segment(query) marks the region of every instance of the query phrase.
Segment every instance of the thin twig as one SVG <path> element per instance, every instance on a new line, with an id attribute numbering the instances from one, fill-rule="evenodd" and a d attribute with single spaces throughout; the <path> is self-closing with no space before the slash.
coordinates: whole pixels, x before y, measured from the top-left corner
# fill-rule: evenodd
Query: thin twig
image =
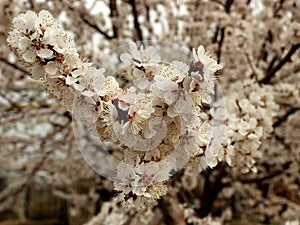
<path id="1" fill-rule="evenodd" d="M 275 128 L 281 126 L 282 123 L 287 120 L 288 117 L 293 114 L 298 110 L 300 110 L 300 108 L 292 108 L 290 109 L 280 118 L 273 124 L 274 129 Z"/>
<path id="2" fill-rule="evenodd" d="M 256 74 L 255 69 L 252 64 L 248 53 L 245 53 L 246 58 L 249 65 L 253 73 Z"/>
<path id="3" fill-rule="evenodd" d="M 219 29 L 220 29 L 218 25 L 215 31 L 215 33 L 212 39 L 212 43 L 216 43 L 218 39 Z"/>
<path id="4" fill-rule="evenodd" d="M 111 36 L 109 35 L 98 27 L 97 25 L 93 23 L 88 19 L 87 20 L 86 15 L 83 15 L 85 14 L 81 12 L 72 7 L 73 6 L 68 5 L 69 10 L 70 10 L 78 14 L 79 14 L 79 16 L 85 23 L 96 31 L 103 35 L 106 39 L 110 40 L 114 38 L 114 36 Z"/>
<path id="5" fill-rule="evenodd" d="M 84 15 L 80 15 L 80 17 L 85 23 L 98 32 L 103 35 L 106 39 L 110 40 L 114 38 L 114 37 L 109 35 L 102 30 L 96 25 L 92 23 L 86 18 L 85 19 Z"/>
<path id="6" fill-rule="evenodd" d="M 13 68 L 25 74 L 28 74 L 28 72 L 22 68 L 14 64 L 9 62 L 7 59 L 0 57 L 0 61 Z"/>
<path id="7" fill-rule="evenodd" d="M 270 172 L 266 175 L 260 175 L 253 178 L 241 178 L 238 180 L 244 184 L 247 184 L 252 183 L 259 184 L 269 179 L 271 179 L 280 175 L 281 173 L 282 175 L 285 171 L 286 170 L 282 170 L 276 169 L 275 171 L 271 172 Z M 290 164 L 289 162 L 288 164 Z"/>
<path id="8" fill-rule="evenodd" d="M 246 58 L 249 65 L 251 69 L 256 81 L 257 81 L 257 73 L 251 61 L 250 57 L 248 53 L 245 53 Z"/>
<path id="9" fill-rule="evenodd" d="M 215 2 L 223 6 L 225 5 L 220 1 L 218 0 L 212 0 L 210 1 Z"/>
<path id="10" fill-rule="evenodd" d="M 266 84 L 270 82 L 271 78 L 288 62 L 289 62 L 292 55 L 297 51 L 300 46 L 300 44 L 295 44 L 294 46 L 293 44 L 289 51 L 277 65 L 268 73 L 267 74 L 264 78 L 260 80 L 260 83 Z"/>
<path id="11" fill-rule="evenodd" d="M 218 63 L 220 63 L 222 51 L 222 46 L 224 42 L 225 34 L 225 28 L 223 27 L 220 32 L 221 32 L 220 42 L 219 40 L 218 45 L 217 57 Z"/>

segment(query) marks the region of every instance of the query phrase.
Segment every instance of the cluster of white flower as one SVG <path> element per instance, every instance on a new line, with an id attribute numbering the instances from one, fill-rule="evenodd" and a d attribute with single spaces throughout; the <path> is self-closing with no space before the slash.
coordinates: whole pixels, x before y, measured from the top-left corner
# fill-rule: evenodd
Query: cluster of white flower
<path id="1" fill-rule="evenodd" d="M 72 106 L 72 102 L 75 91 L 81 91 L 85 88 L 81 83 L 82 76 L 91 69 L 93 69 L 90 64 L 82 62 L 76 49 L 75 44 L 71 37 L 65 32 L 61 28 L 59 24 L 48 11 L 43 10 L 36 14 L 35 12 L 29 11 L 14 18 L 11 32 L 9 32 L 8 42 L 25 67 L 31 74 L 34 79 L 41 79 L 45 81 L 48 88 L 48 91 L 58 98 L 62 100 L 67 109 L 71 110 Z"/>
<path id="2" fill-rule="evenodd" d="M 231 94 L 225 98 L 227 109 L 227 113 L 225 117 L 223 117 L 223 113 L 219 116 L 217 110 L 211 110 L 214 117 L 219 118 L 227 124 L 227 130 L 226 137 L 222 144 L 224 147 L 227 154 L 226 160 L 229 165 L 234 165 L 243 172 L 250 172 L 248 171 L 256 172 L 257 170 L 255 163 L 257 159 L 262 157 L 262 153 L 259 148 L 263 140 L 265 140 L 273 130 L 273 123 L 278 110 L 278 106 L 275 102 L 272 87 L 268 86 L 262 86 L 256 83 L 252 80 L 244 80 L 232 84 Z"/>
<path id="3" fill-rule="evenodd" d="M 161 63 L 161 59 L 153 45 L 144 49 L 142 45 L 140 49 L 132 43 L 129 53 L 122 54 L 120 58 L 123 64 L 122 68 L 118 73 L 125 74 L 129 84 L 134 84 L 113 97 L 112 102 L 106 100 L 105 104 L 111 104 L 108 108 L 116 113 L 115 120 L 104 124 L 104 131 L 110 130 L 112 135 L 116 135 L 115 140 L 125 147 L 123 157 L 124 163 L 119 163 L 117 171 L 117 179 L 115 183 L 116 189 L 122 191 L 128 201 L 141 208 L 153 203 L 149 199 L 156 199 L 166 194 L 167 190 L 165 183 L 174 173 L 185 166 L 190 161 L 196 158 L 206 162 L 204 167 L 211 166 L 211 161 L 216 161 L 216 155 L 212 153 L 216 146 L 211 144 L 213 140 L 211 126 L 207 118 L 201 118 L 203 104 L 208 104 L 212 103 L 211 95 L 214 94 L 214 73 L 222 68 L 201 45 L 197 51 L 193 51 L 193 62 L 189 64 L 182 62 L 174 61 L 169 64 Z"/>
<path id="4" fill-rule="evenodd" d="M 48 11 L 42 10 L 37 14 L 31 11 L 14 18 L 8 41 L 18 57 L 22 60 L 30 71 L 34 79 L 40 79 L 44 80 L 49 91 L 62 101 L 69 111 L 74 107 L 81 107 L 80 113 L 85 119 L 91 118 L 101 140 L 105 141 L 109 140 L 121 154 L 117 168 L 116 177 L 113 177 L 115 188 L 126 201 L 142 208 L 153 203 L 153 199 L 157 199 L 166 194 L 167 190 L 166 181 L 179 170 L 195 159 L 200 160 L 200 165 L 198 172 L 209 166 L 214 167 L 220 159 L 220 150 L 222 137 L 213 128 L 220 128 L 211 124 L 208 117 L 203 116 L 204 112 L 203 106 L 210 106 L 215 85 L 215 73 L 223 67 L 215 61 L 212 55 L 201 46 L 197 50 L 193 50 L 193 61 L 189 63 L 174 61 L 169 64 L 163 63 L 155 47 L 151 46 L 146 48 L 130 44 L 129 52 L 121 54 L 122 68 L 118 73 L 123 73 L 129 83 L 122 89 L 115 78 L 111 76 L 104 76 L 104 69 L 96 69 L 90 64 L 82 62 L 75 48 L 75 44 L 68 34 L 61 29 L 58 23 Z M 262 130 L 253 130 L 259 122 L 253 121 L 250 117 L 246 127 L 242 127 L 245 136 L 249 134 L 250 139 Z M 252 96 L 254 101 L 258 104 L 264 104 L 259 96 Z M 246 102 L 241 108 L 246 107 Z"/>

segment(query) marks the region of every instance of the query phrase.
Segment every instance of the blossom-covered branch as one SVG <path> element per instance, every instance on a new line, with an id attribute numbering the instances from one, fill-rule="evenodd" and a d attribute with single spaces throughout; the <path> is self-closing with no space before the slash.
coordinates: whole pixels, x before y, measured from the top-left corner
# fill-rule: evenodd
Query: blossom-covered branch
<path id="1" fill-rule="evenodd" d="M 75 44 L 71 37 L 61 29 L 56 20 L 47 11 L 43 10 L 37 14 L 30 11 L 15 18 L 8 40 L 15 53 L 19 57 L 35 79 L 40 79 L 44 81 L 49 92 L 62 101 L 68 110 L 78 112 L 77 107 L 81 108 L 79 114 L 91 119 L 90 123 L 95 123 L 101 140 L 110 140 L 121 153 L 122 159 L 117 166 L 117 174 L 114 178 L 116 190 L 122 191 L 125 199 L 135 199 L 136 204 L 143 208 L 147 203 L 148 199 L 156 199 L 166 194 L 166 187 L 164 183 L 178 170 L 185 166 L 192 158 L 199 161 L 198 171 L 215 166 L 225 153 L 220 154 L 220 141 L 213 130 L 207 117 L 200 117 L 204 112 L 201 105 L 213 103 L 210 95 L 214 95 L 215 73 L 223 67 L 214 60 L 212 55 L 204 50 L 203 45 L 193 52 L 193 61 L 189 63 L 174 61 L 169 64 L 161 63 L 161 58 L 154 46 L 145 48 L 130 44 L 129 53 L 123 53 L 120 57 L 123 66 L 119 73 L 126 74 L 126 78 L 133 86 L 124 90 L 120 88 L 115 78 L 110 76 L 104 77 L 104 69 L 95 69 L 92 65 L 81 60 L 75 48 Z M 128 194 L 139 198 L 127 198 Z"/>
<path id="2" fill-rule="evenodd" d="M 20 218 L 28 216 L 35 194 L 23 198 L 31 187 L 47 183 L 47 196 L 53 195 L 68 202 L 65 214 L 69 224 L 108 224 L 153 225 L 173 223 L 188 224 L 215 224 L 234 223 L 250 219 L 256 223 L 298 224 L 300 207 L 299 202 L 299 115 L 300 101 L 299 51 L 292 47 L 299 45 L 299 3 L 294 0 L 234 1 L 230 0 L 210 1 L 135 1 L 135 11 L 129 1 L 113 0 L 35 1 L 2 0 L 0 4 L 1 19 L 0 24 L 0 134 L 0 187 L 1 191 L 0 212 L 6 209 L 18 210 Z M 15 22 L 20 20 L 32 25 L 28 34 L 20 25 L 11 24 L 12 18 L 29 9 L 36 12 L 45 8 L 57 19 L 57 28 L 41 18 L 48 13 L 50 21 L 56 21 L 48 12 L 22 14 Z M 19 42 L 12 49 L 17 54 L 16 58 L 6 44 L 8 32 L 19 34 L 12 40 Z M 39 161 L 39 157 L 52 150 L 33 177 L 26 176 Z M 55 100 L 42 90 L 41 79 L 47 88 L 73 115 L 57 105 Z M 140 31 L 144 40 L 156 40 L 120 46 L 126 41 L 136 40 Z M 212 73 L 220 61 L 225 65 L 221 72 Z M 190 54 L 189 49 L 199 46 L 200 42 L 212 51 L 200 47 Z M 58 39 L 68 38 L 73 44 L 68 46 Z M 32 74 L 37 81 L 24 76 L 25 70 Z M 182 46 L 172 44 L 167 47 L 166 42 L 177 42 Z M 32 17 L 43 22 L 30 23 Z M 49 35 L 47 30 L 57 30 Z M 31 56 L 35 62 L 27 62 Z M 267 82 L 261 82 L 271 74 Z M 32 69 L 38 66 L 37 74 Z"/>

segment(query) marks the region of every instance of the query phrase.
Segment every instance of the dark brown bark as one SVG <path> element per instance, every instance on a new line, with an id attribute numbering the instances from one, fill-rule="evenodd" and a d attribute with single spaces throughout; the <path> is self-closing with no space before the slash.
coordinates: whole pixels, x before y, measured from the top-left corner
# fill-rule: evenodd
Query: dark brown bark
<path id="1" fill-rule="evenodd" d="M 136 32 L 137 37 L 137 41 L 142 41 L 143 39 L 142 31 L 140 25 L 139 21 L 138 20 L 138 14 L 136 6 L 136 1 L 134 0 L 129 0 L 128 2 L 131 6 L 132 8 L 132 12 L 134 20 L 134 25 Z"/>
<path id="2" fill-rule="evenodd" d="M 289 62 L 293 54 L 297 51 L 300 46 L 300 44 L 293 44 L 289 51 L 275 67 L 267 73 L 267 74 L 264 78 L 260 80 L 260 83 L 266 84 L 270 83 L 270 82 L 272 78 L 285 64 Z"/>

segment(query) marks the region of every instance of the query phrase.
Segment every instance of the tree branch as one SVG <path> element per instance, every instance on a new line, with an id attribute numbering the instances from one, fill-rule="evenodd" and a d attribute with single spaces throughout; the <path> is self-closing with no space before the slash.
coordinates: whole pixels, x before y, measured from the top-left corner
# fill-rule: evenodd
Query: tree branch
<path id="1" fill-rule="evenodd" d="M 165 224 L 168 225 L 172 225 L 174 221 L 172 217 L 169 212 L 168 207 L 165 203 L 163 199 L 159 199 L 158 202 L 159 208 L 160 208 L 163 215 Z"/>
<path id="2" fill-rule="evenodd" d="M 219 64 L 220 62 L 220 61 L 222 50 L 222 46 L 224 41 L 225 35 L 225 27 L 224 27 L 222 29 L 221 27 L 220 33 L 221 37 L 220 38 L 220 42 L 219 40 L 218 45 L 217 58 Z M 224 6 L 225 10 L 225 11 L 228 15 L 230 12 L 231 7 L 234 1 L 235 0 L 227 0 Z"/>
<path id="3" fill-rule="evenodd" d="M 29 3 L 31 8 L 34 9 L 36 8 L 34 0 L 30 0 L 28 1 Z"/>
<path id="4" fill-rule="evenodd" d="M 281 174 L 282 174 L 286 171 L 282 169 L 277 169 L 272 172 L 268 172 L 267 175 L 260 175 L 253 178 L 241 178 L 238 180 L 244 184 L 254 183 L 258 185 L 259 185 L 265 181 L 269 179 L 271 179 L 280 175 Z M 289 162 L 288 165 L 290 164 Z"/>
<path id="5" fill-rule="evenodd" d="M 8 187 L 0 193 L 0 202 L 2 202 L 12 196 L 16 196 L 22 192 L 27 186 L 27 184 L 31 182 L 34 176 L 39 170 L 42 166 L 44 163 L 44 162 L 53 151 L 54 150 L 51 150 L 44 153 L 44 154 L 27 175 L 26 179 L 16 186 L 14 188 L 12 185 Z"/>
<path id="6" fill-rule="evenodd" d="M 278 12 L 282 9 L 283 4 L 285 0 L 280 0 L 279 5 L 280 6 L 276 7 L 277 4 L 276 3 L 274 8 L 276 8 L 274 10 L 273 17 L 277 17 L 278 16 Z"/>
<path id="7" fill-rule="evenodd" d="M 223 6 L 225 5 L 219 0 L 212 0 L 210 1 L 215 2 Z"/>
<path id="8" fill-rule="evenodd" d="M 135 0 L 130 0 L 127 2 L 131 5 L 132 9 L 132 13 L 134 18 L 134 26 L 136 30 L 137 38 L 140 41 L 144 40 L 143 39 L 142 30 L 141 32 L 140 24 L 138 20 L 138 15 L 136 7 L 136 3 Z"/>
<path id="9" fill-rule="evenodd" d="M 218 39 L 219 29 L 220 29 L 218 25 L 216 29 L 216 30 L 212 39 L 212 43 L 216 43 Z"/>
<path id="10" fill-rule="evenodd" d="M 112 25 L 113 33 L 113 37 L 116 38 L 119 36 L 118 33 L 118 28 L 115 23 L 114 18 L 117 18 L 118 16 L 117 5 L 116 0 L 110 0 L 109 4 L 110 10 L 110 16 L 112 19 Z"/>
<path id="11" fill-rule="evenodd" d="M 266 84 L 270 82 L 271 78 L 289 61 L 290 61 L 291 56 L 297 51 L 300 46 L 300 44 L 295 44 L 294 46 L 293 44 L 289 51 L 281 61 L 269 72 L 267 74 L 264 78 L 260 80 L 260 83 Z"/>
<path id="12" fill-rule="evenodd" d="M 234 1 L 235 0 L 227 0 L 224 7 L 225 7 L 225 11 L 226 13 L 230 13 L 230 10 L 232 5 Z"/>
<path id="13" fill-rule="evenodd" d="M 293 114 L 298 110 L 300 110 L 300 108 L 292 108 L 286 112 L 285 115 L 284 115 L 276 121 L 273 125 L 274 128 L 281 126 L 282 123 L 287 120 L 288 117 Z"/>
<path id="14" fill-rule="evenodd" d="M 22 68 L 14 64 L 9 62 L 7 59 L 0 57 L 0 61 L 13 68 L 25 74 L 28 74 L 28 72 Z"/>
<path id="15" fill-rule="evenodd" d="M 255 69 L 251 61 L 250 57 L 248 53 L 245 53 L 245 56 L 250 67 L 252 71 L 254 77 L 257 82 L 257 74 Z"/>
<path id="16" fill-rule="evenodd" d="M 222 189 L 228 185 L 229 184 L 222 183 L 222 178 L 226 175 L 226 171 L 225 164 L 221 164 L 216 167 L 219 167 L 213 170 L 218 170 L 219 173 L 217 175 L 213 183 L 212 184 L 210 180 L 211 170 L 208 170 L 208 175 L 206 176 L 204 190 L 204 194 L 201 198 L 201 208 L 196 210 L 200 218 L 204 218 L 205 217 L 210 213 L 217 196 Z"/>
<path id="17" fill-rule="evenodd" d="M 221 32 L 220 42 L 219 40 L 218 44 L 217 59 L 218 63 L 220 63 L 220 60 L 222 52 L 222 46 L 224 42 L 225 32 L 225 27 L 223 27 L 220 32 Z"/>
<path id="18" fill-rule="evenodd" d="M 80 15 L 78 16 L 89 26 L 99 33 L 103 35 L 106 39 L 110 40 L 114 38 L 114 36 L 111 36 L 109 35 L 98 27 L 97 25 L 93 23 L 88 19 L 86 18 L 86 14 L 85 16 L 82 12 L 80 12 L 71 6 L 69 5 L 67 5 L 69 9 L 70 10 Z"/>
<path id="19" fill-rule="evenodd" d="M 33 9 L 37 8 L 35 6 L 35 1 L 33 0 L 28 0 L 29 3 L 31 8 Z"/>

